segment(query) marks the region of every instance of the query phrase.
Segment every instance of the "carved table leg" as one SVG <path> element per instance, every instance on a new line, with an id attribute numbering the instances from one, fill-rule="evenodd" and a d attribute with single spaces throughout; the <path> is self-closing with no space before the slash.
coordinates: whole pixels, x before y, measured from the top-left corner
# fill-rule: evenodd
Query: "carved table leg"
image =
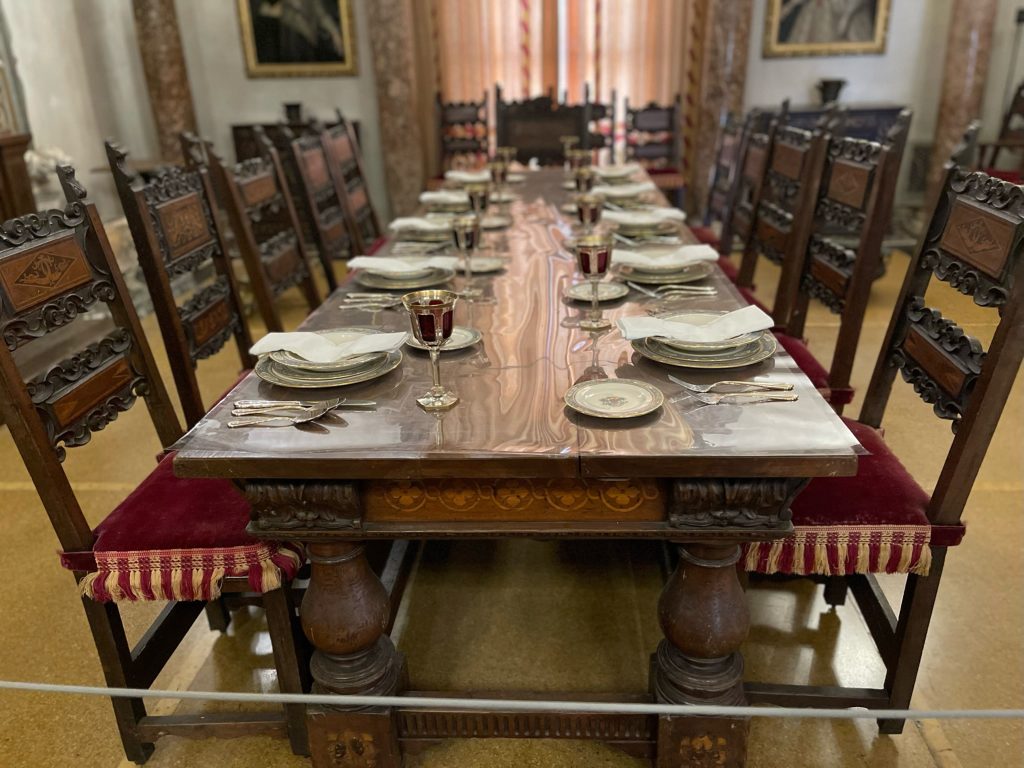
<path id="1" fill-rule="evenodd" d="M 316 649 L 311 662 L 314 692 L 346 694 L 393 694 L 397 690 L 403 662 L 385 631 L 389 616 L 388 593 L 365 560 L 362 544 L 340 541 L 308 544 L 308 552 L 312 567 L 309 585 L 302 604 L 302 623 L 305 633 Z M 392 711 L 384 708 L 344 708 L 323 706 L 309 708 L 308 720 L 312 763 L 317 768 L 398 768 L 401 761 Z"/>
<path id="2" fill-rule="evenodd" d="M 679 545 L 680 563 L 663 590 L 659 602 L 659 618 L 665 637 L 658 646 L 654 668 L 654 692 L 659 702 L 675 704 L 706 704 L 741 705 L 745 703 L 742 683 L 743 661 L 738 649 L 749 631 L 749 611 L 736 569 L 741 550 L 735 543 Z M 663 716 L 659 718 L 657 768 L 684 766 L 737 767 L 745 764 L 749 718 L 686 717 Z"/>

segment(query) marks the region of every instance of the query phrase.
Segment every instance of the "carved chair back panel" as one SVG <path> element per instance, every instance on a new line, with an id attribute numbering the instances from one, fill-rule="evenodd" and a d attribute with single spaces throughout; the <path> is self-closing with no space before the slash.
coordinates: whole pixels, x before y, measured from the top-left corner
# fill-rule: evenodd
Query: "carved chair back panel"
<path id="1" fill-rule="evenodd" d="M 734 215 L 734 232 L 743 240 L 747 239 L 754 221 L 754 210 L 761 193 L 767 163 L 770 141 L 770 134 L 754 133 L 749 138 L 746 154 L 738 183 L 738 187 Z"/>
<path id="2" fill-rule="evenodd" d="M 1024 188 L 975 172 L 956 171 L 951 173 L 921 247 L 919 259 L 908 277 L 888 351 L 889 361 L 941 418 L 951 419 L 954 432 L 967 410 L 987 356 L 980 341 L 966 334 L 955 322 L 925 304 L 925 295 L 932 277 L 973 298 L 974 304 L 999 311 L 1001 326 L 1012 313 L 1005 312 L 1019 267 L 1024 233 Z"/>
<path id="3" fill-rule="evenodd" d="M 782 126 L 775 132 L 770 153 L 771 160 L 761 190 L 756 212 L 752 243 L 754 249 L 776 264 L 782 264 L 788 252 L 801 199 L 801 191 L 811 184 L 810 174 L 813 170 L 809 159 L 814 136 L 812 132 L 790 126 Z"/>

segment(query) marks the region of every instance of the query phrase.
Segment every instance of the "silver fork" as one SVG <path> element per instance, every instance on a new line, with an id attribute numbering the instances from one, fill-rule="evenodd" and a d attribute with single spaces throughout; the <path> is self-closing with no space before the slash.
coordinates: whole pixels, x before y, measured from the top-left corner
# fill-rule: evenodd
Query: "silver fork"
<path id="1" fill-rule="evenodd" d="M 239 416 L 271 413 L 275 411 L 288 410 L 298 410 L 309 411 L 324 407 L 330 410 L 342 407 L 351 408 L 376 408 L 376 402 L 369 400 L 359 400 L 344 398 L 335 398 L 330 400 L 320 401 L 302 401 L 298 400 L 286 401 L 260 400 L 237 400 L 233 405 L 232 415 Z"/>
<path id="2" fill-rule="evenodd" d="M 695 384 L 678 378 L 672 375 L 668 375 L 668 379 L 672 382 L 691 392 L 704 394 L 712 392 L 717 387 L 728 386 L 739 387 L 751 392 L 768 391 L 792 391 L 794 386 L 790 383 L 782 382 L 775 383 L 771 382 L 737 381 L 725 380 L 706 385 Z M 742 394 L 740 393 L 725 393 L 729 394 Z"/>
<path id="3" fill-rule="evenodd" d="M 727 404 L 737 404 L 744 405 L 771 402 L 790 402 L 798 400 L 798 394 L 793 392 L 755 393 L 703 393 L 691 392 L 684 396 L 691 398 L 708 405 Z M 673 402 L 683 398 L 672 398 Z"/>
<path id="4" fill-rule="evenodd" d="M 715 286 L 698 286 L 690 284 L 667 284 L 661 285 L 654 289 L 658 295 L 663 295 L 669 293 L 681 292 L 712 296 L 717 294 L 718 290 Z"/>
<path id="5" fill-rule="evenodd" d="M 314 421 L 322 417 L 332 410 L 330 406 L 323 405 L 296 416 L 280 415 L 274 415 L 248 416 L 226 422 L 229 428 L 235 428 L 260 425 L 270 422 L 285 422 L 280 426 L 291 425 L 297 425 Z"/>

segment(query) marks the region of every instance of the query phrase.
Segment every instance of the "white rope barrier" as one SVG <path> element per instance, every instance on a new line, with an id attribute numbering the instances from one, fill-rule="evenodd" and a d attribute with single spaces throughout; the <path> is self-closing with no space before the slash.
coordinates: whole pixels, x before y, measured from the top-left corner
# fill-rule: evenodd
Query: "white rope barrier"
<path id="1" fill-rule="evenodd" d="M 203 700 L 233 702 L 330 705 L 344 707 L 374 707 L 431 708 L 512 712 L 538 712 L 745 717 L 816 718 L 843 720 L 866 719 L 956 720 L 963 719 L 1024 719 L 1024 709 L 973 709 L 927 710 L 903 709 L 843 709 L 757 706 L 676 705 L 658 703 L 561 701 L 509 699 L 469 699 L 456 697 L 383 696 L 258 693 L 119 688 L 11 681 L 0 681 L 0 690 L 132 698 L 176 700 Z"/>

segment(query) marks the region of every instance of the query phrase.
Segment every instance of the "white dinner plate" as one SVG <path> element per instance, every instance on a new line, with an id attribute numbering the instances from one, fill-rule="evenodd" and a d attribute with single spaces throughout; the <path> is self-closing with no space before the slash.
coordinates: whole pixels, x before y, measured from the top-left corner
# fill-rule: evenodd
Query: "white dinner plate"
<path id="1" fill-rule="evenodd" d="M 452 330 L 452 334 L 447 343 L 441 349 L 442 352 L 447 352 L 460 350 L 471 346 L 479 342 L 482 338 L 482 333 L 477 329 L 461 326 L 454 326 Z M 411 336 L 406 340 L 406 345 L 412 348 L 419 350 L 428 351 L 429 347 L 419 342 L 415 337 Z"/>
<path id="2" fill-rule="evenodd" d="M 344 358 L 334 362 L 322 363 L 309 361 L 299 355 L 287 350 L 280 350 L 269 353 L 270 359 L 281 366 L 290 369 L 297 369 L 306 371 L 329 372 L 351 371 L 382 360 L 386 353 L 382 352 L 362 354 Z M 383 332 L 379 329 L 367 327 L 352 327 L 343 329 L 319 331 L 315 332 L 338 344 L 348 342 L 363 336 Z"/>
<path id="3" fill-rule="evenodd" d="M 345 386 L 372 380 L 385 375 L 399 366 L 403 358 L 401 350 L 385 354 L 383 361 L 353 371 L 339 372 L 328 372 L 306 371 L 281 366 L 267 356 L 260 356 L 254 370 L 257 376 L 266 382 L 279 386 L 306 389 L 315 389 Z"/>
<path id="4" fill-rule="evenodd" d="M 645 415 L 658 409 L 664 403 L 664 397 L 660 390 L 648 383 L 636 380 L 611 378 L 590 380 L 575 385 L 565 394 L 564 399 L 567 406 L 580 413 L 601 418 L 623 419 Z"/>
<path id="5" fill-rule="evenodd" d="M 505 267 L 506 263 L 503 259 L 496 257 L 488 257 L 474 256 L 471 260 L 471 272 L 474 274 L 481 273 L 490 273 L 499 271 Z M 465 269 L 465 265 L 464 261 L 460 261 L 458 265 L 458 273 L 464 273 Z"/>
<path id="6" fill-rule="evenodd" d="M 481 227 L 485 230 L 495 230 L 507 228 L 512 225 L 512 220 L 511 216 L 492 214 L 484 216 L 481 220 Z"/>
<path id="7" fill-rule="evenodd" d="M 730 350 L 746 346 L 758 341 L 767 331 L 757 331 L 744 334 L 717 342 L 686 341 L 664 337 L 656 337 L 661 344 L 669 348 L 690 352 L 709 352 Z M 698 326 L 707 324 L 726 312 L 709 310 L 703 311 L 688 310 L 663 313 L 656 315 L 661 319 L 683 322 Z"/>
<path id="8" fill-rule="evenodd" d="M 623 278 L 637 283 L 657 285 L 694 282 L 702 279 L 712 274 L 713 270 L 713 263 L 701 261 L 690 264 L 676 271 L 654 273 L 641 271 L 627 265 L 620 265 L 615 268 Z"/>
<path id="9" fill-rule="evenodd" d="M 655 338 L 633 340 L 631 344 L 637 353 L 653 361 L 673 366 L 700 369 L 728 369 L 749 366 L 771 358 L 777 349 L 777 343 L 773 335 L 766 334 L 757 341 L 749 345 L 719 352 L 689 352 L 668 347 Z"/>
<path id="10" fill-rule="evenodd" d="M 629 289 L 626 285 L 616 282 L 599 282 L 598 288 L 599 301 L 612 301 L 624 297 L 629 293 Z M 567 297 L 574 300 L 584 302 L 592 302 L 592 289 L 589 281 L 571 286 L 566 293 Z"/>
<path id="11" fill-rule="evenodd" d="M 429 287 L 447 282 L 455 275 L 453 270 L 436 268 L 431 270 L 427 276 L 419 278 L 408 278 L 404 276 L 398 279 L 361 270 L 356 273 L 355 280 L 364 287 L 387 290 L 412 290 Z"/>

